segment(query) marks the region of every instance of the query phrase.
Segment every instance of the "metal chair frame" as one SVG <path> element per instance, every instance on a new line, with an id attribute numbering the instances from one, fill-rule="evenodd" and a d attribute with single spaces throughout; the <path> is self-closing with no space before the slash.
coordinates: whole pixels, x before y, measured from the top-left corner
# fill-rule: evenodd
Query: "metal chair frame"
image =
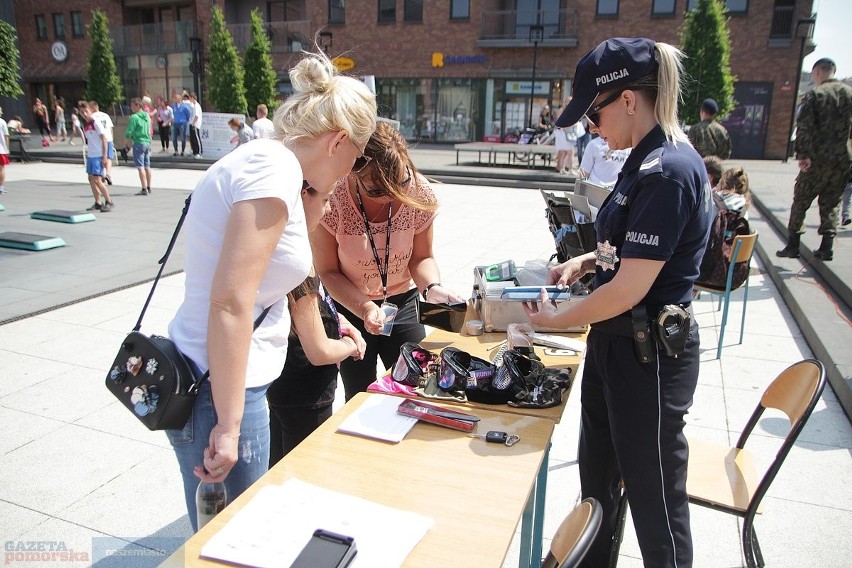
<path id="1" fill-rule="evenodd" d="M 701 292 L 706 292 L 719 296 L 719 304 L 717 311 L 721 308 L 724 300 L 724 308 L 722 320 L 719 332 L 719 339 L 716 358 L 720 359 L 722 349 L 725 329 L 732 292 L 740 288 L 744 288 L 743 307 L 742 312 L 739 344 L 742 344 L 748 297 L 748 288 L 750 273 L 746 278 L 742 285 L 737 288 L 732 288 L 732 280 L 736 263 L 746 262 L 749 270 L 758 236 L 756 232 L 749 235 L 741 235 L 734 237 L 732 252 L 730 264 L 727 273 L 726 285 L 724 290 L 695 284 L 694 288 Z"/>

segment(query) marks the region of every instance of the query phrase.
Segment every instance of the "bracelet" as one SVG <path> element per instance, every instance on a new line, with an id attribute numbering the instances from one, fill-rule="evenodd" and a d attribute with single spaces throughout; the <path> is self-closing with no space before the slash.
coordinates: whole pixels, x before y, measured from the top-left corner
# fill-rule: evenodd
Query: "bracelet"
<path id="1" fill-rule="evenodd" d="M 229 434 L 221 432 L 217 432 L 216 437 L 218 439 L 223 437 L 233 439 L 238 439 L 240 438 L 240 434 L 238 431 L 235 435 L 233 434 Z"/>
<path id="2" fill-rule="evenodd" d="M 425 287 L 422 293 L 424 299 L 427 299 L 427 295 L 430 290 L 434 287 L 438 286 L 442 286 L 440 282 L 435 282 L 431 283 Z"/>

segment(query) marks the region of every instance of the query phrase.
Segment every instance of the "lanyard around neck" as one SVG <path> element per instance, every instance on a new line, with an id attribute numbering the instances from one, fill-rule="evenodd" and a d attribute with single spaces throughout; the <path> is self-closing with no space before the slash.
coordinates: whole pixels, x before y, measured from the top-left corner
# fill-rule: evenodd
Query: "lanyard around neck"
<path id="1" fill-rule="evenodd" d="M 360 211 L 365 225 L 365 229 L 374 257 L 381 281 L 383 290 L 383 299 L 387 300 L 387 286 L 389 267 L 389 257 L 391 233 L 392 209 L 392 202 L 388 202 L 388 218 L 386 232 L 386 241 L 384 266 L 381 265 L 377 248 L 372 233 L 370 225 L 359 189 L 356 183 L 356 195 Z"/>

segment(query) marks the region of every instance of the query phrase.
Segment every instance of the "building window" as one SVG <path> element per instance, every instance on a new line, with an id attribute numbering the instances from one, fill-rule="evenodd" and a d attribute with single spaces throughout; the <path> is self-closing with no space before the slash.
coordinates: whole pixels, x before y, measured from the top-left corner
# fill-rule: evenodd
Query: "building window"
<path id="1" fill-rule="evenodd" d="M 405 0 L 404 5 L 404 21 L 423 21 L 423 0 Z"/>
<path id="2" fill-rule="evenodd" d="M 748 12 L 748 0 L 725 0 L 726 8 L 729 13 L 736 13 L 743 14 Z"/>
<path id="3" fill-rule="evenodd" d="M 450 19 L 455 20 L 466 20 L 470 18 L 470 0 L 451 0 L 450 11 L 451 9 Z"/>
<path id="4" fill-rule="evenodd" d="M 792 38 L 792 29 L 795 4 L 795 0 L 775 0 L 773 16 L 770 33 L 770 38 Z"/>
<path id="5" fill-rule="evenodd" d="M 52 16 L 54 32 L 55 39 L 65 39 L 64 13 L 53 13 Z"/>
<path id="6" fill-rule="evenodd" d="M 596 16 L 618 16 L 619 0 L 597 0 L 597 9 Z"/>
<path id="7" fill-rule="evenodd" d="M 652 15 L 659 16 L 665 16 L 674 15 L 675 9 L 676 0 L 653 0 L 652 7 Z"/>
<path id="8" fill-rule="evenodd" d="M 396 0 L 378 0 L 378 22 L 396 22 Z"/>
<path id="9" fill-rule="evenodd" d="M 271 0 L 267 2 L 267 22 L 298 21 L 304 19 L 304 0 Z"/>
<path id="10" fill-rule="evenodd" d="M 47 27 L 46 20 L 44 15 L 36 15 L 35 18 L 37 37 L 38 40 L 46 40 L 48 37 L 48 32 Z"/>
<path id="11" fill-rule="evenodd" d="M 329 0 L 329 11 L 328 24 L 345 24 L 345 0 Z"/>
<path id="12" fill-rule="evenodd" d="M 733 13 L 748 13 L 748 0 L 726 0 L 725 3 L 727 11 Z M 686 10 L 691 11 L 696 8 L 698 0 L 687 0 Z"/>
<path id="13" fill-rule="evenodd" d="M 78 11 L 71 11 L 72 34 L 73 38 L 80 38 L 84 37 L 84 30 L 85 30 L 82 16 L 82 12 Z"/>

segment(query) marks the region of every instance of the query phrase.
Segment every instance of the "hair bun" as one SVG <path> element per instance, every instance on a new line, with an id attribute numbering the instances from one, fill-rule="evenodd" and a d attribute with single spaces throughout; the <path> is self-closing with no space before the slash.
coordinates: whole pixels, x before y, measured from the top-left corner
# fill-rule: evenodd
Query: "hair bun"
<path id="1" fill-rule="evenodd" d="M 314 92 L 323 93 L 327 91 L 331 88 L 333 79 L 336 73 L 336 69 L 328 58 L 320 55 L 311 53 L 307 55 L 290 71 L 289 76 L 295 92 L 308 93 Z"/>

